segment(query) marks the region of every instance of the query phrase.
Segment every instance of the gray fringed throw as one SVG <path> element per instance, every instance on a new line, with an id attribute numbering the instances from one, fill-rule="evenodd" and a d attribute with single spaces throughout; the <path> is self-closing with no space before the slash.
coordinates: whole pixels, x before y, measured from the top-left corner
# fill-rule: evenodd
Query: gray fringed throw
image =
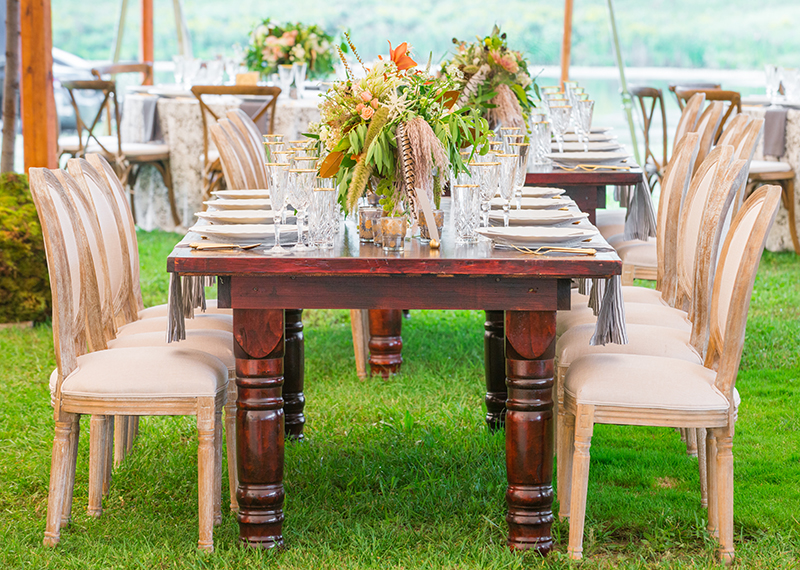
<path id="1" fill-rule="evenodd" d="M 577 280 L 578 290 L 579 294 L 584 295 L 588 295 L 590 290 L 591 282 L 588 278 L 578 278 Z"/>
<path id="2" fill-rule="evenodd" d="M 185 325 L 183 307 L 183 297 L 182 292 L 181 277 L 175 273 L 171 273 L 168 295 L 167 340 L 168 343 L 185 339 Z"/>
<path id="3" fill-rule="evenodd" d="M 590 309 L 592 309 L 594 316 L 598 315 L 601 306 L 606 284 L 606 280 L 596 278 L 591 280 L 591 288 L 589 292 L 589 296 L 588 305 Z"/>
<path id="4" fill-rule="evenodd" d="M 590 341 L 591 346 L 605 345 L 609 343 L 622 344 L 627 344 L 628 340 L 626 330 L 624 304 L 622 292 L 621 277 L 615 274 L 607 283 L 597 320 L 595 332 Z"/>
<path id="5" fill-rule="evenodd" d="M 629 204 L 625 222 L 624 237 L 625 241 L 638 240 L 646 240 L 650 237 L 656 237 L 656 221 L 649 186 L 646 178 L 643 173 L 642 181 L 637 184 L 634 189 L 633 195 Z"/>

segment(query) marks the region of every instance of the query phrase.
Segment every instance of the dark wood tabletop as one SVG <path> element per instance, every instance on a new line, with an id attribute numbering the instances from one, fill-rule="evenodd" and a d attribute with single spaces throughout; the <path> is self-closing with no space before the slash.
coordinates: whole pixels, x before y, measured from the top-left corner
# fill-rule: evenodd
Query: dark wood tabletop
<path id="1" fill-rule="evenodd" d="M 264 250 L 197 252 L 180 243 L 168 258 L 168 270 L 184 274 L 219 276 L 219 305 L 233 308 L 236 364 L 238 488 L 240 539 L 248 545 L 266 548 L 283 545 L 284 403 L 303 401 L 295 386 L 288 396 L 283 380 L 298 373 L 289 368 L 302 366 L 302 356 L 284 359 L 289 350 L 289 308 L 438 309 L 489 309 L 505 315 L 500 340 L 505 343 L 499 362 L 505 364 L 501 399 L 506 436 L 508 545 L 514 549 L 534 548 L 545 554 L 552 549 L 553 389 L 556 310 L 569 308 L 571 277 L 607 277 L 621 273 L 621 262 L 616 254 L 531 256 L 512 250 L 492 249 L 488 244 L 456 245 L 447 219 L 441 249 L 433 249 L 414 240 L 407 241 L 404 253 L 388 254 L 371 244 L 359 244 L 355 227 L 345 223 L 332 251 L 313 251 L 301 256 L 271 257 Z M 198 236 L 189 236 L 187 241 L 200 241 Z"/>

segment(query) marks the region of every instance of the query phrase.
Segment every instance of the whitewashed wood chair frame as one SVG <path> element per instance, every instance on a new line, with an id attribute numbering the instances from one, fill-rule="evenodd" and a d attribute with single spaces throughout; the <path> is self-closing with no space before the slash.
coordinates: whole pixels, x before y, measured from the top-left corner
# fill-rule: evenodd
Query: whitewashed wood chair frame
<path id="1" fill-rule="evenodd" d="M 221 489 L 221 415 L 226 396 L 225 385 L 227 371 L 221 361 L 202 352 L 185 349 L 105 350 L 105 338 L 100 314 L 91 308 L 99 304 L 99 296 L 90 249 L 74 203 L 55 175 L 45 169 L 32 168 L 29 174 L 32 194 L 40 217 L 47 254 L 54 308 L 54 339 L 58 368 L 54 407 L 55 429 L 44 545 L 53 546 L 59 544 L 61 528 L 70 522 L 77 455 L 80 414 L 91 414 L 90 453 L 98 456 L 96 461 L 90 462 L 90 469 L 102 470 L 110 415 L 196 415 L 198 432 L 199 549 L 213 551 L 213 523 L 218 519 Z M 144 392 L 132 386 L 130 378 L 120 382 L 119 367 L 147 369 L 149 373 L 175 374 L 175 369 L 185 370 L 177 381 L 214 384 L 204 395 L 186 395 L 180 387 L 166 388 L 162 378 L 157 383 L 148 378 L 149 384 Z M 91 376 L 98 374 L 109 376 L 100 380 Z M 96 486 L 91 492 L 97 493 L 102 490 Z M 90 473 L 90 479 L 101 479 Z"/>
<path id="2" fill-rule="evenodd" d="M 268 177 L 265 165 L 266 161 L 266 156 L 261 135 L 258 131 L 258 128 L 249 116 L 245 112 L 240 109 L 236 109 L 227 112 L 226 116 L 242 135 L 244 149 L 248 154 L 253 165 L 256 185 L 256 189 L 265 189 L 269 187 Z"/>
<path id="3" fill-rule="evenodd" d="M 700 138 L 698 154 L 694 168 L 696 172 L 700 165 L 711 150 L 724 112 L 724 104 L 719 101 L 712 101 L 705 109 L 700 116 L 694 131 L 700 134 Z"/>
<path id="4" fill-rule="evenodd" d="M 774 220 L 780 200 L 779 186 L 762 187 L 746 202 L 732 223 L 721 252 L 712 298 L 708 349 L 703 366 L 667 359 L 626 355 L 590 355 L 574 362 L 566 378 L 564 409 L 566 421 L 562 446 L 569 450 L 562 492 L 568 503 L 561 508 L 570 518 L 568 555 L 574 559 L 581 559 L 588 481 L 591 440 L 595 423 L 688 428 L 707 428 L 708 512 L 708 529 L 719 540 L 719 555 L 728 565 L 734 561 L 733 507 L 733 463 L 732 448 L 735 420 L 734 391 L 745 335 L 746 319 L 756 273 L 768 232 Z M 672 374 L 681 385 L 668 387 L 672 394 L 662 397 L 659 406 L 636 402 L 657 399 L 653 392 L 660 388 L 646 389 L 645 384 L 666 374 Z M 601 391 L 611 375 L 617 383 L 627 382 L 637 395 L 608 394 L 602 402 L 590 390 Z M 661 369 L 662 375 L 653 374 Z"/>
<path id="5" fill-rule="evenodd" d="M 677 146 L 681 141 L 686 133 L 694 132 L 705 101 L 705 93 L 697 93 L 689 100 L 682 110 L 681 115 L 675 133 L 673 143 L 673 157 L 677 149 Z"/>

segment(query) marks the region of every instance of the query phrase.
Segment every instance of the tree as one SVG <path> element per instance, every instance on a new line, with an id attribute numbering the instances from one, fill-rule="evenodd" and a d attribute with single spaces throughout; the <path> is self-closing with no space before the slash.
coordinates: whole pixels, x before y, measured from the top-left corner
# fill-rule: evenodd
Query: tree
<path id="1" fill-rule="evenodd" d="M 16 131 L 17 103 L 19 90 L 20 40 L 20 0 L 6 0 L 6 53 L 5 74 L 3 90 L 3 102 L 2 117 L 3 121 L 2 134 L 2 152 L 0 158 L 0 172 L 9 172 L 14 170 L 14 162 Z"/>

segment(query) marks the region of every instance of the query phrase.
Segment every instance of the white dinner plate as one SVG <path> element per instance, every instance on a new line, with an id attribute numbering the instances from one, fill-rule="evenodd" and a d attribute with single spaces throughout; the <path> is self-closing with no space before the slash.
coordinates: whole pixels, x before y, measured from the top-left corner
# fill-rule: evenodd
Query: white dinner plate
<path id="1" fill-rule="evenodd" d="M 577 152 L 549 153 L 546 157 L 557 163 L 570 166 L 580 164 L 615 164 L 621 162 L 630 157 L 630 153 L 622 152 L 609 151 L 607 152 L 593 151 L 587 152 Z"/>
<path id="2" fill-rule="evenodd" d="M 590 131 L 590 133 L 605 133 L 610 131 L 613 130 L 613 127 L 593 126 Z M 566 131 L 568 133 L 575 133 L 574 129 L 571 128 Z"/>
<path id="3" fill-rule="evenodd" d="M 149 85 L 131 85 L 126 87 L 126 90 L 130 93 L 149 93 L 153 86 Z"/>
<path id="4" fill-rule="evenodd" d="M 552 209 L 565 208 L 575 203 L 572 199 L 558 196 L 545 198 L 536 198 L 522 197 L 521 204 L 522 209 Z M 492 209 L 501 209 L 506 201 L 501 198 L 495 198 L 490 202 Z M 515 207 L 516 201 L 512 199 L 512 207 Z"/>
<path id="5" fill-rule="evenodd" d="M 588 218 L 588 214 L 583 212 L 572 210 L 565 211 L 561 210 L 519 210 L 513 209 L 509 211 L 509 224 L 512 226 L 550 226 L 564 224 L 577 223 Z M 489 213 L 490 223 L 494 226 L 498 225 L 502 226 L 504 218 L 501 210 L 494 210 Z"/>
<path id="6" fill-rule="evenodd" d="M 162 85 L 157 85 L 152 87 L 147 91 L 151 94 L 160 96 L 173 98 L 178 97 L 194 97 L 192 92 L 181 85 L 173 84 L 166 84 Z"/>
<path id="7" fill-rule="evenodd" d="M 234 209 L 243 210 L 267 210 L 271 209 L 271 205 L 270 200 L 264 199 L 216 199 L 214 200 L 204 202 L 209 208 L 213 208 L 217 210 L 230 210 Z"/>
<path id="8" fill-rule="evenodd" d="M 268 189 L 249 189 L 247 190 L 225 190 L 213 191 L 212 194 L 218 198 L 225 199 L 270 199 L 270 194 Z"/>
<path id="9" fill-rule="evenodd" d="M 509 245 L 527 246 L 552 245 L 572 246 L 580 244 L 583 240 L 589 240 L 598 234 L 597 229 L 583 229 L 572 227 L 549 227 L 535 226 L 517 227 L 501 227 L 479 228 L 477 232 L 500 244 Z"/>
<path id="10" fill-rule="evenodd" d="M 621 148 L 620 144 L 616 141 L 600 142 L 594 142 L 590 141 L 588 144 L 588 151 L 613 151 Z M 580 152 L 584 151 L 584 143 L 580 142 L 564 142 L 563 147 L 565 152 Z M 553 153 L 558 152 L 558 144 L 554 141 L 551 147 Z"/>
<path id="11" fill-rule="evenodd" d="M 598 142 L 615 141 L 616 137 L 607 132 L 605 133 L 589 133 L 589 142 Z M 571 133 L 566 133 L 563 138 L 565 142 L 576 142 L 579 140 L 577 134 Z"/>
<path id="12" fill-rule="evenodd" d="M 560 188 L 546 187 L 523 187 L 522 192 L 522 197 L 539 198 L 545 198 L 559 196 L 565 193 L 565 190 Z"/>
<path id="13" fill-rule="evenodd" d="M 196 213 L 197 217 L 208 221 L 213 224 L 264 224 L 271 223 L 273 219 L 273 211 L 269 209 L 264 209 L 260 210 L 224 210 L 200 212 Z"/>
<path id="14" fill-rule="evenodd" d="M 237 224 L 233 225 L 213 225 L 195 226 L 191 230 L 206 237 L 229 241 L 239 244 L 253 243 L 274 240 L 274 224 Z M 281 227 L 281 238 L 287 237 L 291 234 L 296 235 L 296 226 L 286 225 Z"/>

